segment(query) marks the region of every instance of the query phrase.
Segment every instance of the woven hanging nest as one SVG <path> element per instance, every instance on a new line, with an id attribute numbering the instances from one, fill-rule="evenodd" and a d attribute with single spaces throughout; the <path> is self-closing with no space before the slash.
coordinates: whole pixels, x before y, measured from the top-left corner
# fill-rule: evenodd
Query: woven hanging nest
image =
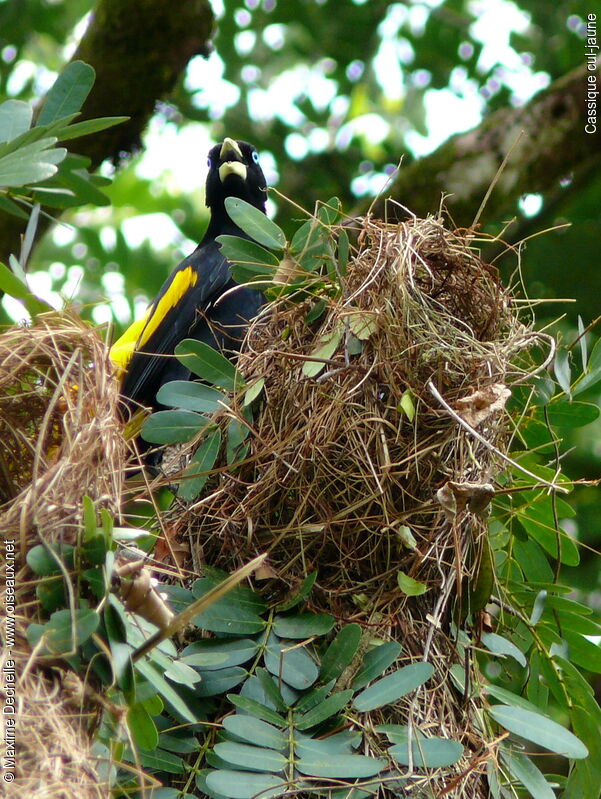
<path id="1" fill-rule="evenodd" d="M 51 540 L 61 539 L 72 543 L 81 520 L 82 498 L 87 494 L 113 513 L 118 514 L 123 477 L 124 443 L 117 414 L 118 386 L 113 377 L 105 346 L 97 331 L 72 314 L 49 313 L 40 316 L 33 327 L 17 326 L 3 333 L 0 341 L 0 524 L 7 535 L 19 535 L 23 547 L 33 530 Z"/>
<path id="2" fill-rule="evenodd" d="M 426 219 L 393 226 L 378 222 L 365 222 L 357 253 L 349 267 L 342 297 L 329 300 L 325 313 L 313 324 L 305 322 L 312 303 L 278 302 L 253 327 L 238 365 L 248 385 L 261 378 L 264 384 L 259 412 L 254 415 L 250 454 L 236 473 L 211 482 L 207 496 L 183 512 L 180 506 L 174 513 L 181 532 L 196 545 L 203 560 L 230 569 L 265 550 L 278 577 L 290 584 L 319 567 L 319 584 L 329 598 L 370 589 L 381 593 L 395 588 L 398 568 L 435 586 L 440 555 L 462 542 L 470 549 L 484 527 L 474 514 L 467 512 L 451 522 L 444 498 L 449 490 L 464 507 L 471 498 L 465 484 L 487 485 L 502 465 L 494 451 L 503 448 L 507 432 L 502 418 L 510 360 L 530 341 L 492 267 L 484 263 L 466 239 L 445 229 L 440 219 Z M 307 378 L 305 364 L 321 357 L 326 363 L 318 375 Z M 339 343 L 326 359 L 317 350 L 334 336 Z M 459 425 L 453 413 L 478 429 L 482 442 Z M 240 396 L 228 416 L 243 414 Z M 362 352 L 348 354 L 358 338 Z"/>
<path id="3" fill-rule="evenodd" d="M 372 715 L 365 731 L 368 752 L 379 755 L 383 747 L 371 728 L 380 722 L 412 723 L 421 730 L 454 738 L 466 746 L 466 756 L 450 771 L 457 781 L 449 796 L 486 796 L 482 774 L 486 760 L 473 770 L 466 767 L 485 742 L 472 699 L 466 703 L 449 678 L 449 666 L 459 662 L 449 622 L 488 600 L 491 585 L 478 585 L 484 572 L 492 579 L 485 519 L 509 436 L 503 413 L 508 383 L 522 374 L 509 364 L 532 344 L 532 335 L 519 320 L 495 269 L 482 261 L 468 236 L 447 230 L 437 217 L 394 225 L 365 219 L 339 296 L 328 298 L 325 312 L 313 323 L 306 320 L 316 300 L 275 302 L 252 327 L 238 364 L 248 386 L 261 379 L 263 387 L 254 415 L 247 458 L 232 474 L 222 465 L 194 504 L 173 509 L 171 520 L 181 540 L 190 542 L 194 565 L 204 562 L 230 571 L 263 551 L 270 554 L 266 596 L 276 598 L 295 588 L 308 573 L 319 571 L 311 601 L 314 609 L 329 611 L 342 621 L 362 622 L 368 635 L 396 639 L 404 646 L 399 665 L 424 659 L 435 665 L 434 687 Z M 398 571 L 427 586 L 424 595 L 411 597 L 399 590 Z M 222 423 L 243 415 L 243 396 L 236 396 Z M 321 358 L 324 368 L 310 376 L 306 364 Z"/>
<path id="4" fill-rule="evenodd" d="M 111 793 L 108 784 L 97 773 L 96 760 L 91 753 L 91 734 L 98 720 L 100 704 L 92 700 L 76 674 L 59 666 L 39 668 L 24 635 L 30 622 L 37 620 L 36 585 L 26 564 L 27 552 L 42 541 L 74 543 L 82 521 L 82 502 L 85 495 L 115 515 L 119 513 L 125 447 L 117 414 L 118 387 L 113 379 L 105 345 L 96 331 L 72 314 L 49 313 L 40 316 L 32 327 L 15 326 L 0 335 L 0 528 L 14 550 L 14 558 L 7 557 L 9 545 L 5 544 L 0 563 L 1 606 L 0 625 L 7 631 L 7 613 L 14 622 L 14 641 L 6 638 L 2 665 L 16 675 L 14 714 L 17 748 L 13 783 L 3 782 L 3 796 L 36 799 L 104 799 Z"/>

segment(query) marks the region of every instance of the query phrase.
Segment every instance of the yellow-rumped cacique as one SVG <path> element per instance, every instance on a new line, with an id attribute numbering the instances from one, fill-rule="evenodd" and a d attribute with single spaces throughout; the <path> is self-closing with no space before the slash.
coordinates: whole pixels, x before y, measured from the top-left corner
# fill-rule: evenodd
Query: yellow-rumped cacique
<path id="1" fill-rule="evenodd" d="M 227 234 L 250 239 L 231 219 L 225 208 L 225 198 L 236 197 L 244 200 L 265 213 L 266 182 L 256 149 L 249 143 L 226 138 L 209 151 L 206 187 L 206 204 L 210 210 L 210 221 L 204 236 L 197 248 L 174 269 L 141 319 L 133 323 L 111 348 L 110 355 L 121 377 L 121 393 L 124 403 L 132 410 L 140 406 L 160 408 L 155 396 L 162 385 L 173 380 L 185 380 L 191 377 L 190 371 L 173 356 L 174 349 L 182 339 L 191 338 L 204 342 L 231 358 L 238 351 L 249 322 L 256 316 L 264 300 L 262 292 L 249 286 L 236 284 L 231 275 L 229 262 L 221 252 L 216 237 Z"/>

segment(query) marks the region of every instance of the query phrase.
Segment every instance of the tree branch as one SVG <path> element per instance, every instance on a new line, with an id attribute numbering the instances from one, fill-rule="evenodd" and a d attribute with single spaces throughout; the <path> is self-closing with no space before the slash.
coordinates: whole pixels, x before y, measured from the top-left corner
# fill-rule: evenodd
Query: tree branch
<path id="1" fill-rule="evenodd" d="M 559 79 L 521 108 L 505 108 L 494 113 L 475 129 L 447 140 L 432 154 L 401 168 L 398 177 L 391 189 L 390 196 L 420 217 L 438 210 L 442 193 L 451 195 L 446 200 L 446 205 L 457 226 L 469 226 L 473 222 L 483 198 L 505 156 L 513 148 L 503 172 L 484 209 L 483 219 L 498 219 L 504 214 L 512 214 L 519 197 L 525 193 L 545 192 L 558 186 L 560 179 L 582 169 L 592 170 L 601 167 L 601 151 L 598 134 L 586 134 L 584 130 L 587 77 L 590 73 L 585 64 Z M 385 201 L 382 197 L 373 208 L 374 215 L 383 215 Z M 396 213 L 394 204 L 389 204 L 387 210 L 388 218 Z"/>
<path id="2" fill-rule="evenodd" d="M 89 25 L 73 57 L 92 65 L 96 72 L 95 84 L 82 110 L 81 119 L 122 115 L 130 116 L 129 122 L 74 141 L 69 149 L 92 159 L 92 170 L 108 157 L 116 161 L 134 152 L 141 146 L 141 136 L 159 100 L 168 96 L 191 58 L 198 54 L 207 55 L 211 48 L 210 40 L 214 29 L 214 17 L 209 0 L 190 0 L 178 4 L 175 12 L 172 4 L 161 0 L 99 0 Z M 0 260 L 5 262 L 10 253 L 18 253 L 26 222 L 3 213 L 0 217 Z"/>
<path id="3" fill-rule="evenodd" d="M 91 64 L 97 72 L 95 85 L 83 108 L 82 118 L 121 115 L 131 116 L 129 122 L 77 142 L 74 149 L 92 159 L 92 168 L 96 167 L 107 157 L 117 160 L 139 148 L 141 135 L 155 108 L 157 100 L 168 96 L 191 58 L 197 54 L 208 55 L 215 20 L 208 0 L 191 0 L 178 4 L 177 11 L 164 0 L 99 0 L 94 16 L 73 57 Z"/>

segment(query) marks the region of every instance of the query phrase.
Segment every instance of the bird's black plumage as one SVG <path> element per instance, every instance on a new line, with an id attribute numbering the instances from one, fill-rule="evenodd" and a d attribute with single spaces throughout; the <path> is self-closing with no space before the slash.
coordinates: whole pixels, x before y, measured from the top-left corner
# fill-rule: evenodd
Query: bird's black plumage
<path id="1" fill-rule="evenodd" d="M 238 286 L 232 279 L 229 262 L 221 252 L 216 237 L 226 234 L 249 238 L 230 218 L 225 208 L 226 197 L 239 197 L 265 213 L 266 183 L 256 150 L 250 143 L 227 139 L 210 150 L 208 160 L 209 170 L 206 185 L 206 203 L 210 210 L 210 221 L 204 237 L 196 249 L 175 268 L 149 307 L 143 320 L 134 323 L 112 347 L 111 356 L 123 374 L 121 392 L 125 402 L 129 407 L 143 406 L 160 407 L 156 400 L 157 391 L 165 383 L 175 379 L 189 379 L 191 373 L 172 355 L 176 346 L 184 338 L 194 338 L 230 355 L 238 350 L 248 323 L 258 312 L 263 302 L 261 291 L 248 286 Z"/>

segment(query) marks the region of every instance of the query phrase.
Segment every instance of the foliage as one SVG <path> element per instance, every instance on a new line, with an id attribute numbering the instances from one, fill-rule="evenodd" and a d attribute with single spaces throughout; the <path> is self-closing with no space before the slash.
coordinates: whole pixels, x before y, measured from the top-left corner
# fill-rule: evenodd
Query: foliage
<path id="1" fill-rule="evenodd" d="M 0 105 L 0 210 L 27 219 L 28 215 L 24 208 L 32 209 L 19 261 L 13 254 L 10 259 L 10 269 L 0 263 L 0 289 L 23 301 L 29 311 L 34 312 L 44 309 L 44 304 L 30 296 L 24 271 L 33 245 L 41 204 L 51 208 L 66 208 L 85 204 L 106 205 L 111 201 L 98 187 L 110 184 L 110 180 L 91 174 L 87 171 L 89 160 L 68 152 L 57 143 L 98 132 L 124 121 L 126 117 L 114 117 L 76 122 L 81 107 L 94 83 L 94 71 L 89 65 L 76 61 L 67 65 L 50 90 L 34 123 L 34 109 L 29 103 L 19 100 L 7 100 Z"/>
<path id="2" fill-rule="evenodd" d="M 236 587 L 195 617 L 186 637 L 195 639 L 178 654 L 172 642 L 165 642 L 138 661 L 134 654 L 152 628 L 139 617 L 135 625 L 109 587 L 115 545 L 142 536 L 143 532 L 115 529 L 105 513 L 99 527 L 90 502 L 80 544 L 51 551 L 40 545 L 29 552 L 28 565 L 40 578 L 36 594 L 50 617 L 46 624 L 30 624 L 28 637 L 41 656 L 62 657 L 78 672 L 87 666 L 104 685 L 112 704 L 128 707 L 125 728 L 107 712 L 97 739 L 117 760 L 136 761 L 163 780 L 187 772 L 182 755 L 196 754 L 196 763 L 187 779 L 210 796 L 250 797 L 262 789 L 279 796 L 292 786 L 311 792 L 341 780 L 358 782 L 369 796 L 381 784 L 400 787 L 406 780 L 402 767 L 440 769 L 454 764 L 463 754 L 461 743 L 394 723 L 375 726 L 377 756 L 355 754 L 361 742 L 362 714 L 391 706 L 426 683 L 434 671 L 428 663 L 397 664 L 404 659 L 399 643 L 374 640 L 356 624 L 337 626 L 332 616 L 299 610 L 316 575 L 312 573 L 292 598 L 269 609 L 261 596 L 247 587 Z M 596 751 L 583 745 L 597 747 L 589 733 L 599 722 L 601 712 L 584 677 L 566 658 L 568 646 L 577 664 L 581 651 L 588 669 L 601 670 L 599 654 L 595 661 L 583 635 L 598 634 L 601 628 L 590 619 L 591 610 L 563 596 L 563 588 L 554 583 L 507 581 L 505 560 L 498 573 L 505 599 L 513 598 L 513 612 L 498 620 L 505 633 L 482 635 L 481 665 L 503 664 L 502 676 L 465 688 L 463 665 L 450 670 L 459 692 L 478 691 L 495 701 L 482 721 L 486 727 L 500 727 L 575 762 L 565 789 L 588 775 L 589 785 L 581 796 L 594 796 L 599 784 Z M 517 740 L 509 738 L 501 744 L 502 775 L 527 787 L 535 798 L 552 796 L 547 779 L 522 752 Z M 205 596 L 227 576 L 207 567 L 204 576 L 188 588 L 161 586 L 178 612 Z M 206 736 L 201 749 L 197 737 L 199 720 L 221 718 L 224 731 Z M 63 578 L 66 568 L 76 577 L 75 609 L 67 598 Z M 116 771 L 111 781 L 124 789 L 132 782 L 127 771 Z M 466 632 L 456 631 L 460 654 L 466 655 L 469 641 Z M 570 720 L 580 739 L 551 718 L 558 715 Z M 498 775 L 490 781 L 492 796 L 500 796 Z M 524 565 L 517 556 L 512 559 L 514 572 Z M 197 637 L 203 629 L 214 637 Z M 502 536 L 494 535 L 495 548 Z"/>
<path id="3" fill-rule="evenodd" d="M 568 758 L 573 762 L 564 786 L 567 797 L 580 786 L 584 797 L 597 797 L 601 782 L 595 745 L 588 731 L 597 728 L 601 715 L 584 672 L 601 672 L 601 650 L 588 637 L 601 635 L 601 626 L 590 608 L 568 597 L 569 588 L 559 580 L 561 565 L 578 565 L 578 547 L 559 522 L 575 514 L 559 493 L 573 486 L 561 472 L 559 453 L 564 432 L 596 422 L 600 412 L 595 404 L 573 399 L 601 384 L 601 342 L 589 350 L 586 332 L 581 324 L 578 347 L 559 347 L 554 359 L 554 378 L 546 373 L 514 391 L 512 414 L 516 422 L 511 467 L 503 474 L 504 483 L 495 500 L 489 540 L 480 569 L 469 588 L 470 602 L 454 632 L 461 661 L 476 647 L 480 672 L 476 684 L 466 686 L 464 664 L 450 670 L 458 691 L 493 702 L 483 720 L 482 734 L 493 735 L 497 725 L 516 735 L 500 743 L 500 772 L 487 762 L 491 795 L 500 798 L 503 784 L 521 784 L 537 799 L 553 796 L 550 779 L 521 751 L 520 738 Z M 345 702 L 330 681 L 339 677 L 357 652 L 354 625 L 341 627 L 317 669 L 318 648 L 295 648 L 291 641 L 325 635 L 330 631 L 325 618 L 295 611 L 261 619 L 262 600 L 237 594 L 197 621 L 203 628 L 228 637 L 191 644 L 183 653 L 183 660 L 201 671 L 201 690 L 222 694 L 237 685 L 245 686 L 227 699 L 238 709 L 207 760 L 213 770 L 201 771 L 196 784 L 209 795 L 248 796 L 261 789 L 278 796 L 290 779 L 309 775 L 348 778 L 361 776 L 353 772 L 305 771 L 293 758 L 293 751 L 303 764 L 306 715 L 322 733 L 322 714 L 366 712 L 394 703 L 402 686 L 412 686 L 410 665 L 381 677 L 399 655 L 397 644 L 383 644 L 370 651 L 346 691 L 350 692 Z M 340 203 L 334 198 L 295 233 L 290 244 L 268 219 L 264 223 L 237 201 L 239 226 L 271 249 L 258 251 L 245 240 L 225 236 L 222 244 L 240 280 L 260 281 L 272 297 L 287 293 L 292 301 L 312 294 L 316 302 L 336 290 L 336 271 L 342 267 L 336 247 Z M 204 429 L 195 458 L 197 485 L 184 498 L 196 496 L 217 461 L 221 439 L 210 415 L 228 404 L 228 396 L 241 391 L 248 407 L 261 393 L 262 386 L 248 386 L 228 361 L 187 341 L 180 356 L 200 378 L 225 390 L 221 394 L 201 383 L 192 383 L 181 396 L 177 382 L 164 387 L 164 397 L 197 418 L 189 439 Z M 399 765 L 441 767 L 455 762 L 457 741 L 416 736 L 409 756 L 408 730 L 400 724 L 377 727 L 395 745 L 386 751 Z M 490 594 L 499 611 L 492 622 L 493 629 L 474 638 L 478 610 L 488 603 Z M 427 587 L 401 572 L 397 573 L 400 590 L 411 596 L 422 594 Z M 328 761 L 332 736 L 311 743 L 311 753 Z M 176 430 L 182 411 L 163 411 L 147 419 L 147 432 L 162 413 Z M 252 768 L 257 774 L 244 790 L 237 768 Z M 359 319 L 349 332 L 359 343 L 368 333 Z M 336 754 L 350 756 L 354 746 L 347 738 Z M 317 359 L 329 357 L 327 340 L 313 354 Z M 215 406 L 202 405 L 205 392 L 215 392 Z M 522 470 L 527 469 L 548 483 L 537 486 Z M 276 692 L 265 679 L 269 673 L 282 682 Z M 289 282 L 279 283 L 284 259 Z M 314 694 L 320 698 L 315 707 L 303 704 Z M 289 638 L 289 660 L 281 658 L 288 648 L 280 639 Z M 546 484 L 554 483 L 559 490 L 549 494 Z M 254 671 L 242 667 L 252 659 Z M 361 773 L 365 780 L 379 772 Z"/>

